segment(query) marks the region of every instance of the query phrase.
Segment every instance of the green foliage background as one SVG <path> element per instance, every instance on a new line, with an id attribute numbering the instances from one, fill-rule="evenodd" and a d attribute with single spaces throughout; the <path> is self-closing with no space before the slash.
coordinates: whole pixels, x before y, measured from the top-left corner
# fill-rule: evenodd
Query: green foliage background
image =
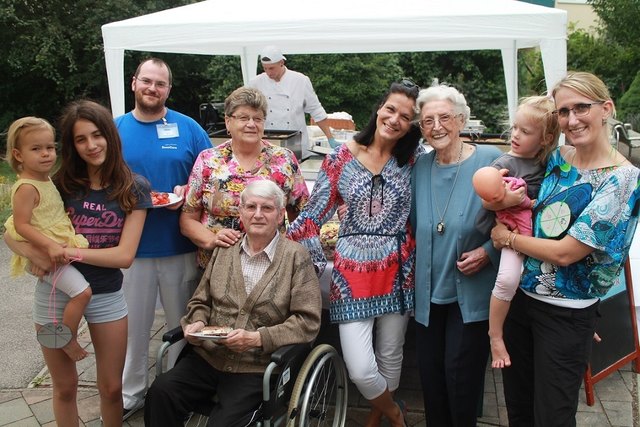
<path id="1" fill-rule="evenodd" d="M 105 0 L 98 2 L 86 0 L 3 0 L 0 4 L 0 35 L 4 42 L 0 46 L 0 74 L 0 130 L 6 129 L 11 121 L 23 115 L 38 115 L 55 122 L 60 110 L 68 101 L 87 96 L 108 105 L 109 101 L 102 43 L 101 28 L 103 24 L 194 2 L 187 0 L 149 0 L 145 1 Z M 328 111 L 345 111 L 351 114 L 360 128 L 366 122 L 379 97 L 392 81 L 405 77 L 411 78 L 422 86 L 428 86 L 435 79 L 455 85 L 464 93 L 475 117 L 484 121 L 490 133 L 499 133 L 506 129 L 506 100 L 500 51 L 472 51 L 468 52 L 427 52 L 367 54 L 288 55 L 288 66 L 309 75 L 323 104 Z M 615 100 L 621 99 L 637 73 L 640 56 L 636 43 L 640 38 L 640 0 L 590 0 L 602 21 L 602 26 L 595 35 L 582 31 L 571 31 L 568 42 L 568 68 L 595 72 L 608 84 Z M 171 65 L 174 73 L 174 87 L 168 103 L 173 107 L 197 119 L 200 102 L 221 101 L 234 89 L 242 84 L 239 58 L 228 56 L 209 57 L 196 55 L 154 54 L 163 58 Z M 522 96 L 545 91 L 544 80 L 539 52 L 534 49 L 519 52 L 519 91 Z M 128 51 L 125 58 L 125 75 L 132 73 L 140 59 L 150 53 Z M 133 101 L 128 92 L 127 109 L 131 108 Z"/>

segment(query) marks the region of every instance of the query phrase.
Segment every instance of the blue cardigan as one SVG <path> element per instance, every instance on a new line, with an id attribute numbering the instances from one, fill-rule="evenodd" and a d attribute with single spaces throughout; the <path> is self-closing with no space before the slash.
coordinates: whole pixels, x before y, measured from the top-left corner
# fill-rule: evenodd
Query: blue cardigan
<path id="1" fill-rule="evenodd" d="M 460 232 L 456 235 L 451 234 L 451 238 L 455 238 L 457 258 L 463 253 L 481 246 L 487 251 L 491 261 L 484 269 L 472 276 L 466 276 L 455 269 L 456 275 L 455 281 L 457 297 L 464 323 L 488 320 L 491 291 L 494 285 L 499 264 L 500 254 L 493 246 L 489 235 L 480 233 L 475 227 L 476 216 L 482 207 L 481 200 L 472 188 L 471 179 L 474 172 L 481 167 L 490 165 L 501 153 L 495 146 L 476 146 L 476 151 L 467 159 L 461 165 L 455 191 L 452 195 L 465 209 L 447 217 L 448 224 L 454 221 L 460 222 L 452 229 L 470 231 L 464 233 Z M 431 191 L 440 191 L 437 186 L 432 188 L 431 178 L 435 150 L 418 158 L 412 172 L 412 205 L 410 219 L 417 244 L 415 278 L 415 320 L 425 326 L 429 326 L 429 320 L 432 280 L 432 262 L 456 263 L 456 259 L 442 259 L 443 254 L 433 254 L 431 244 L 438 219 L 432 217 L 432 200 Z"/>

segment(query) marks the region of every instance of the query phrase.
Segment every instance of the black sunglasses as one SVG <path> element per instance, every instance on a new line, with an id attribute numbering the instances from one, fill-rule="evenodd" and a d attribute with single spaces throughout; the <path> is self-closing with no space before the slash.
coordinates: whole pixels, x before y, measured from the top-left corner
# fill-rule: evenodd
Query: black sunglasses
<path id="1" fill-rule="evenodd" d="M 408 78 L 403 78 L 396 84 L 398 84 L 404 88 L 408 89 L 410 92 L 415 93 L 416 97 L 420 90 L 420 87 L 410 79 Z"/>

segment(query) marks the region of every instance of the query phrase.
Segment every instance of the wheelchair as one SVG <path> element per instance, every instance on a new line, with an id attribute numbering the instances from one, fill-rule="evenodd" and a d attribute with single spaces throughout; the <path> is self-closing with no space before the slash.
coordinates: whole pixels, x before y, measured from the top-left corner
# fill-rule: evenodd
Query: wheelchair
<path id="1" fill-rule="evenodd" d="M 346 369 L 342 360 L 335 348 L 327 344 L 321 344 L 313 348 L 308 344 L 294 344 L 281 347 L 271 355 L 271 361 L 265 371 L 263 378 L 263 401 L 251 426 L 260 427 L 284 426 L 288 427 L 309 426 L 321 426 L 342 427 L 345 423 L 347 408 L 348 382 Z M 163 372 L 163 359 L 170 346 L 183 338 L 183 330 L 178 327 L 162 335 L 162 344 L 156 354 L 156 377 Z M 215 401 L 213 397 L 211 405 L 205 408 L 198 408 L 196 420 L 187 420 L 186 426 L 206 425 L 206 419 Z"/>

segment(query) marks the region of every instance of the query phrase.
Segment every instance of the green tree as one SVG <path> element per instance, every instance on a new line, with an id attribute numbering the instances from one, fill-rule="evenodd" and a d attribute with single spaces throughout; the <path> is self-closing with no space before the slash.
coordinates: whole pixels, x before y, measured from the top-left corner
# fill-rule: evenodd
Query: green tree
<path id="1" fill-rule="evenodd" d="M 589 0 L 589 2 L 601 21 L 602 25 L 602 29 L 607 38 L 612 41 L 626 47 L 631 47 L 636 46 L 640 37 L 640 27 L 638 24 L 640 21 L 640 0 Z"/>
<path id="2" fill-rule="evenodd" d="M 505 128 L 505 121 L 507 116 L 507 103 L 501 55 L 499 51 L 493 50 L 481 50 L 479 51 L 442 52 L 414 52 L 402 54 L 402 64 L 406 74 L 414 76 L 417 82 L 423 86 L 429 86 L 435 78 L 440 82 L 451 84 L 463 93 L 471 110 L 472 116 L 483 121 L 487 126 L 486 133 L 502 133 Z"/>
<path id="3" fill-rule="evenodd" d="M 640 128 L 640 72 L 638 72 L 626 93 L 621 97 L 619 102 L 617 105 L 617 118 L 623 121 L 631 123 L 634 129 Z"/>
<path id="4" fill-rule="evenodd" d="M 329 112 L 344 111 L 351 114 L 359 129 L 369 120 L 372 110 L 376 109 L 381 96 L 389 87 L 392 82 L 400 80 L 404 75 L 398 62 L 398 54 L 324 54 L 322 55 L 291 55 L 287 57 L 288 66 L 292 69 L 306 74 L 311 80 L 323 106 Z"/>
<path id="5" fill-rule="evenodd" d="M 63 106 L 70 101 L 82 97 L 88 97 L 108 105 L 109 100 L 101 31 L 103 24 L 193 2 L 188 0 L 159 0 L 141 3 L 124 0 L 106 0 L 99 2 L 88 0 L 51 0 L 47 1 L 27 0 L 4 0 L 0 6 L 0 35 L 3 41 L 0 47 L 0 72 L 3 76 L 0 86 L 0 130 L 6 129 L 11 121 L 23 115 L 38 115 L 54 122 Z M 196 67 L 183 67 L 190 69 L 190 74 L 179 73 L 178 82 L 183 75 L 195 84 L 202 84 L 202 80 L 195 77 L 199 66 L 203 75 L 207 62 L 183 56 L 170 66 L 181 70 L 183 60 L 195 62 Z M 135 68 L 142 53 L 126 52 L 127 66 Z M 193 96 L 192 91 L 184 90 L 186 96 Z"/>

